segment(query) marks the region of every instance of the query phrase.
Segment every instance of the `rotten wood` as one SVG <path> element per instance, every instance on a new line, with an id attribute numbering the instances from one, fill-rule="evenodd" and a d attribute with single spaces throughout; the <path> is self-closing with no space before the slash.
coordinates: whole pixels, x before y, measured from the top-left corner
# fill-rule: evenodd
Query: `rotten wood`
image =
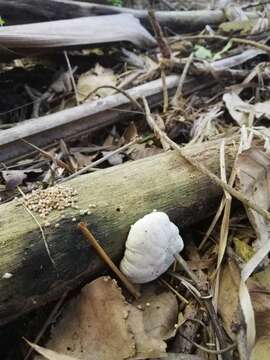
<path id="1" fill-rule="evenodd" d="M 200 173 L 187 163 L 174 150 L 165 153 L 79 177 L 64 184 L 78 190 L 78 209 L 66 209 L 64 219 L 60 213 L 52 213 L 48 219 L 51 225 L 45 228 L 46 238 L 55 267 L 48 257 L 38 225 L 24 208 L 14 201 L 0 206 L 0 250 L 1 254 L 0 265 L 0 325 L 5 323 L 32 309 L 42 305 L 58 297 L 69 288 L 77 286 L 84 280 L 98 275 L 104 265 L 77 228 L 77 223 L 84 220 L 104 249 L 114 261 L 119 260 L 123 253 L 124 244 L 131 224 L 144 215 L 154 209 L 166 212 L 174 222 L 180 225 L 180 229 L 209 216 L 216 210 L 222 195 L 222 189 L 211 182 L 207 176 Z M 219 174 L 219 158 L 220 140 L 187 148 L 183 152 L 199 161 L 215 174 Z M 226 145 L 226 158 L 227 170 L 230 171 L 236 154 L 237 147 L 232 139 Z M 90 203 L 96 205 L 91 214 L 80 216 L 80 209 L 86 209 Z M 74 217 L 78 221 L 71 221 Z M 9 273 L 11 276 L 2 276 Z"/>

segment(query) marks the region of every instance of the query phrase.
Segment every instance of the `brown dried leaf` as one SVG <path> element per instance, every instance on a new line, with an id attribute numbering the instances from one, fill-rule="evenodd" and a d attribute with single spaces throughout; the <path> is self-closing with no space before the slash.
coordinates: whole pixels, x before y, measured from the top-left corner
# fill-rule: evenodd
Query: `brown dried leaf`
<path id="1" fill-rule="evenodd" d="M 42 355 L 42 358 L 38 357 L 36 357 L 37 360 L 40 359 L 56 360 L 79 360 L 78 358 L 72 357 L 62 354 L 56 352 L 46 348 L 40 346 L 35 344 L 28 341 L 27 342 L 35 351 L 41 355 Z"/>
<path id="2" fill-rule="evenodd" d="M 256 325 L 256 336 L 257 340 L 255 345 L 252 351 L 251 360 L 264 360 L 269 359 L 270 344 L 270 267 L 268 266 L 263 272 L 258 273 L 248 280 L 248 285 L 250 292 L 255 313 Z"/>
<path id="3" fill-rule="evenodd" d="M 163 150 L 153 145 L 151 147 L 144 143 L 140 144 L 141 143 L 138 143 L 131 146 L 129 152 L 129 157 L 133 160 L 137 160 L 141 159 L 158 154 L 163 152 Z"/>
<path id="4" fill-rule="evenodd" d="M 240 280 L 236 278 L 239 277 L 237 267 L 235 270 L 233 263 L 231 266 L 225 265 L 221 271 L 220 282 L 219 294 L 218 305 L 218 310 L 223 322 L 224 327 L 227 333 L 231 339 L 235 339 L 235 335 L 232 330 L 234 324 L 238 323 L 239 319 L 238 318 L 239 294 L 239 286 Z"/>
<path id="5" fill-rule="evenodd" d="M 248 198 L 264 209 L 268 210 L 270 206 L 270 157 L 264 152 L 262 148 L 257 147 L 253 147 L 242 152 L 238 157 L 236 166 L 237 170 L 238 182 L 240 191 Z M 265 244 L 269 243 L 268 239 L 269 237 L 269 224 L 267 220 L 255 211 L 249 208 L 245 208 L 250 221 L 255 231 L 257 238 L 255 245 L 258 248 L 262 249 Z M 261 257 L 255 267 L 263 260 L 267 253 L 267 248 L 266 253 L 261 255 Z M 249 269 L 250 274 L 255 269 Z M 255 254 L 253 258 L 257 255 Z"/>
<path id="6" fill-rule="evenodd" d="M 177 300 L 175 296 L 172 292 L 165 290 L 159 286 L 157 282 L 155 282 L 143 286 L 141 290 L 142 294 L 141 298 L 136 302 L 132 305 L 140 305 L 144 308 L 143 317 L 144 326 L 146 333 L 155 338 L 165 340 L 169 339 L 175 331 L 174 325 L 176 324 L 178 315 L 178 305 Z"/>
<path id="7" fill-rule="evenodd" d="M 100 65 L 96 63 L 95 69 L 87 72 L 81 75 L 78 81 L 77 88 L 79 96 L 79 101 L 84 101 L 88 96 L 90 94 L 97 88 L 106 85 L 112 86 L 116 86 L 116 77 L 114 73 L 111 69 L 104 68 Z M 100 89 L 91 97 L 88 100 L 94 96 L 99 95 L 100 97 L 104 97 L 109 95 L 113 93 L 115 89 L 107 88 Z"/>
<path id="8" fill-rule="evenodd" d="M 270 101 L 266 101 L 261 103 L 256 103 L 255 105 L 244 102 L 237 94 L 232 92 L 233 93 L 225 93 L 223 97 L 223 101 L 231 116 L 236 122 L 240 126 L 245 125 L 250 127 L 253 123 L 254 118 L 258 118 L 265 117 L 270 120 Z"/>
<path id="9" fill-rule="evenodd" d="M 57 352 L 70 355 L 82 359 L 89 359 L 89 354 L 91 354 L 91 360 L 115 360 L 126 359 L 135 355 L 135 345 L 133 337 L 129 330 L 127 319 L 129 312 L 129 306 L 125 301 L 120 289 L 117 285 L 115 281 L 107 277 L 101 277 L 84 287 L 78 297 L 70 301 L 63 315 L 63 317 L 56 326 L 52 334 L 52 338 L 47 345 L 47 347 Z"/>
<path id="10" fill-rule="evenodd" d="M 177 318 L 178 308 L 175 296 L 167 291 L 160 292 L 155 285 L 146 285 L 139 303 L 144 307 L 144 311 L 135 306 L 127 303 L 115 281 L 107 277 L 101 277 L 84 287 L 78 297 L 70 301 L 61 319 L 54 329 L 50 340 L 46 347 L 58 353 L 72 356 L 82 360 L 88 360 L 91 353 L 91 360 L 116 360 L 136 358 L 140 359 L 166 356 L 166 343 L 162 340 L 168 338 L 172 332 Z"/>

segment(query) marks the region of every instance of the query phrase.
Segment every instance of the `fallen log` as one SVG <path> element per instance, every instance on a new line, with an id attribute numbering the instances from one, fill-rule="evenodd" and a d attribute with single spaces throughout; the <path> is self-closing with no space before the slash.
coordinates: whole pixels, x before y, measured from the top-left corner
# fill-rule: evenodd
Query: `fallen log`
<path id="1" fill-rule="evenodd" d="M 111 125 L 123 119 L 130 117 L 129 111 L 134 110 L 138 111 L 126 96 L 119 94 L 115 94 L 95 101 L 89 102 L 75 107 L 37 118 L 27 120 L 12 128 L 4 130 L 0 132 L 0 161 L 4 162 L 29 153 L 32 149 L 20 140 L 23 138 L 39 147 L 43 147 L 57 140 L 71 136 L 78 136 L 79 133 L 84 132 L 94 131 L 103 127 Z M 138 99 L 145 96 L 152 106 L 156 106 L 162 98 L 163 94 L 163 87 L 161 79 L 160 79 L 132 88 L 126 92 L 133 98 Z M 177 87 L 180 78 L 174 74 L 166 78 L 167 87 L 170 93 Z M 195 82 L 192 82 L 189 88 L 193 88 Z"/>
<path id="2" fill-rule="evenodd" d="M 119 15 L 96 16 L 54 21 L 34 23 L 30 24 L 10 26 L 6 26 L 1 29 L 0 36 L 0 59 L 39 55 L 45 52 L 66 49 L 89 47 L 89 45 L 99 45 L 107 43 L 111 44 L 118 42 L 131 42 L 136 46 L 142 48 L 152 47 L 156 45 L 156 41 L 152 36 L 140 23 L 135 17 L 129 14 L 117 14 Z"/>
<path id="3" fill-rule="evenodd" d="M 146 10 L 137 10 L 126 8 L 87 3 L 79 1 L 59 0 L 8 0 L 0 0 L 0 11 L 2 18 L 6 20 L 8 25 L 37 22 L 42 21 L 66 19 L 85 16 L 98 15 L 106 15 L 124 13 L 129 13 L 141 20 L 144 24 L 149 25 L 148 14 Z M 226 16 L 222 10 L 215 10 L 213 11 L 203 10 L 197 11 L 157 11 L 156 16 L 161 25 L 187 32 L 192 30 L 203 29 L 206 25 L 215 26 L 226 20 Z"/>
<path id="4" fill-rule="evenodd" d="M 38 225 L 27 211 L 15 201 L 0 206 L 0 324 L 3 324 L 30 310 L 57 298 L 64 291 L 80 284 L 82 280 L 97 276 L 104 266 L 88 243 L 77 228 L 77 222 L 82 221 L 88 223 L 89 227 L 111 257 L 116 261 L 122 254 L 125 241 L 130 225 L 143 215 L 156 209 L 166 212 L 182 228 L 209 216 L 215 211 L 223 192 L 205 176 L 186 163 L 175 151 L 169 152 L 111 168 L 92 174 L 82 176 L 65 183 L 78 191 L 78 209 L 66 209 L 64 219 L 59 212 L 49 215 L 50 227 L 44 227 L 47 242 L 55 267 L 49 257 Z M 215 173 L 219 175 L 219 156 L 220 142 L 216 141 L 187 148 L 183 151 L 201 162 Z M 226 146 L 226 159 L 227 171 L 231 169 L 236 152 L 234 143 L 231 139 Z M 90 203 L 96 205 L 91 214 L 80 215 L 80 209 L 86 209 Z M 41 225 L 44 225 L 44 220 L 40 219 Z"/>

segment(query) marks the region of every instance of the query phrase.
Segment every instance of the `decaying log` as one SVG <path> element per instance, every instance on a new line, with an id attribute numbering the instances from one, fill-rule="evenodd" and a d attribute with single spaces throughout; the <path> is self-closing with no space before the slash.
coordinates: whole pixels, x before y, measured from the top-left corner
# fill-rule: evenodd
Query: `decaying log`
<path id="1" fill-rule="evenodd" d="M 1 29 L 0 36 L 0 58 L 2 59 L 29 56 L 43 53 L 49 50 L 70 49 L 76 47 L 83 47 L 91 45 L 98 45 L 108 43 L 124 42 L 124 41 L 133 43 L 136 47 L 145 48 L 156 46 L 156 41 L 152 36 L 140 23 L 133 15 L 127 14 L 117 14 L 115 15 L 84 17 L 73 19 L 62 20 L 10 26 L 6 26 Z"/>
<path id="2" fill-rule="evenodd" d="M 76 226 L 79 221 L 85 221 L 104 248 L 115 261 L 123 254 L 123 248 L 130 225 L 143 215 L 155 209 L 165 211 L 182 228 L 211 215 L 216 210 L 223 191 L 215 185 L 206 177 L 189 165 L 173 150 L 164 154 L 158 155 L 79 177 L 64 184 L 78 190 L 78 209 L 66 209 L 64 219 L 59 212 L 49 215 L 50 227 L 44 228 L 50 252 L 56 267 L 51 262 L 46 251 L 39 227 L 27 211 L 15 201 L 0 206 L 0 325 L 59 296 L 64 290 L 77 286 L 84 279 L 97 276 L 104 266 Z M 220 141 L 196 145 L 183 151 L 204 164 L 212 171 L 219 175 L 219 157 Z M 226 159 L 227 171 L 231 169 L 237 146 L 230 139 L 226 146 Z M 91 214 L 80 216 L 80 209 L 86 209 L 90 203 L 96 205 Z M 43 225 L 45 220 L 40 220 Z"/>

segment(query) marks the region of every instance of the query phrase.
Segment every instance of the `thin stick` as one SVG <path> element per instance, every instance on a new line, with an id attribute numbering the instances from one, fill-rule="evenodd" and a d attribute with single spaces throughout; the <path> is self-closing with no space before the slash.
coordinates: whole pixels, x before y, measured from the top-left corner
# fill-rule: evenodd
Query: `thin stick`
<path id="1" fill-rule="evenodd" d="M 183 86 L 186 79 L 187 74 L 191 64 L 193 60 L 193 53 L 191 53 L 184 67 L 183 71 L 181 75 L 177 89 L 174 96 L 171 101 L 171 102 L 173 106 L 177 106 L 177 104 L 182 95 L 183 91 Z"/>
<path id="2" fill-rule="evenodd" d="M 162 283 L 170 289 L 176 296 L 179 300 L 187 305 L 189 304 L 189 301 L 185 298 L 176 290 L 165 280 L 164 279 L 160 279 L 161 283 Z"/>
<path id="3" fill-rule="evenodd" d="M 205 352 L 210 354 L 214 354 L 218 355 L 219 354 L 223 354 L 234 349 L 236 346 L 236 344 L 232 344 L 227 346 L 227 347 L 220 350 L 213 350 L 205 347 L 195 342 L 187 337 L 179 330 L 178 329 L 179 334 L 186 340 L 192 344 L 199 349 Z"/>
<path id="4" fill-rule="evenodd" d="M 64 51 L 64 54 L 68 67 L 71 80 L 75 95 L 77 105 L 79 105 L 80 104 L 77 88 L 73 74 L 72 68 L 70 63 L 69 58 L 66 51 Z"/>
<path id="5" fill-rule="evenodd" d="M 166 113 L 168 109 L 169 105 L 169 99 L 168 90 L 166 82 L 166 76 L 164 68 L 164 66 L 161 62 L 160 68 L 161 66 L 161 76 L 163 87 L 163 113 Z"/>
<path id="6" fill-rule="evenodd" d="M 98 165 L 104 162 L 110 158 L 110 157 L 123 151 L 127 149 L 138 141 L 138 139 L 136 138 L 127 144 L 107 154 L 103 157 L 86 166 L 78 171 L 67 177 L 61 180 L 60 182 L 64 182 L 68 180 L 72 179 L 88 171 Z"/>
<path id="7" fill-rule="evenodd" d="M 177 261 L 183 269 L 188 275 L 190 278 L 200 290 L 201 287 L 201 283 L 200 281 L 192 270 L 190 270 L 187 263 L 183 258 L 183 257 L 178 254 L 175 254 L 174 256 Z"/>
<path id="8" fill-rule="evenodd" d="M 79 228 L 85 237 L 95 249 L 97 253 L 100 257 L 110 268 L 118 277 L 133 296 L 137 299 L 141 296 L 139 292 L 123 273 L 118 269 L 104 250 L 97 241 L 94 236 L 89 229 L 88 229 L 86 224 L 82 222 L 81 221 L 78 225 Z"/>
<path id="9" fill-rule="evenodd" d="M 37 344 L 40 340 L 49 326 L 54 320 L 58 312 L 66 297 L 68 293 L 68 291 L 65 291 L 49 315 L 41 329 L 38 334 L 34 340 L 34 344 Z M 24 356 L 24 360 L 28 360 L 32 353 L 34 349 L 31 347 L 30 347 L 25 357 Z"/>
<path id="10" fill-rule="evenodd" d="M 124 96 L 127 97 L 130 102 L 134 104 L 136 107 L 142 111 L 143 111 L 143 109 L 142 107 L 136 99 L 129 94 L 124 90 L 118 87 L 111 85 L 103 85 L 96 88 L 88 94 L 87 95 L 83 100 L 85 101 L 91 96 L 99 90 L 102 89 L 106 88 L 114 90 L 119 93 L 120 93 Z"/>
<path id="11" fill-rule="evenodd" d="M 172 148 L 176 150 L 185 161 L 191 165 L 196 169 L 201 172 L 212 180 L 215 184 L 219 186 L 225 190 L 231 195 L 241 201 L 245 206 L 249 207 L 254 210 L 261 215 L 270 222 L 270 213 L 266 210 L 249 199 L 240 192 L 232 187 L 232 186 L 223 181 L 217 176 L 206 168 L 203 164 L 199 163 L 197 160 L 193 159 L 187 155 L 185 155 L 179 145 L 169 138 L 165 132 L 160 129 L 154 120 L 151 114 L 147 101 L 144 96 L 143 100 L 145 108 L 145 113 L 147 121 L 149 125 L 154 131 L 157 136 L 161 138 L 169 144 Z"/>
<path id="12" fill-rule="evenodd" d="M 29 209 L 23 204 L 24 209 L 29 213 L 34 220 L 38 226 L 40 230 L 44 244 L 45 247 L 49 258 L 55 268 L 56 268 L 56 266 L 55 262 L 52 257 L 51 254 L 46 238 L 44 231 L 41 225 L 36 217 L 31 211 L 30 209 Z M 18 191 L 20 192 L 23 197 L 25 197 L 25 195 L 23 191 L 21 190 L 19 186 L 17 186 Z"/>
<path id="13" fill-rule="evenodd" d="M 172 41 L 187 40 L 206 39 L 210 39 L 226 41 L 230 41 L 236 43 L 247 45 L 257 48 L 264 51 L 268 53 L 270 53 L 270 48 L 269 46 L 252 40 L 241 38 L 233 37 L 231 38 L 226 36 L 220 35 L 187 35 L 189 36 L 184 36 L 178 37 L 178 39 Z"/>
<path id="14" fill-rule="evenodd" d="M 21 142 L 22 141 L 33 148 L 41 153 L 44 157 L 49 159 L 50 160 L 55 162 L 58 166 L 67 170 L 68 172 L 73 173 L 73 171 L 70 166 L 61 160 L 53 156 L 48 152 L 27 141 L 25 139 L 21 138 Z"/>

